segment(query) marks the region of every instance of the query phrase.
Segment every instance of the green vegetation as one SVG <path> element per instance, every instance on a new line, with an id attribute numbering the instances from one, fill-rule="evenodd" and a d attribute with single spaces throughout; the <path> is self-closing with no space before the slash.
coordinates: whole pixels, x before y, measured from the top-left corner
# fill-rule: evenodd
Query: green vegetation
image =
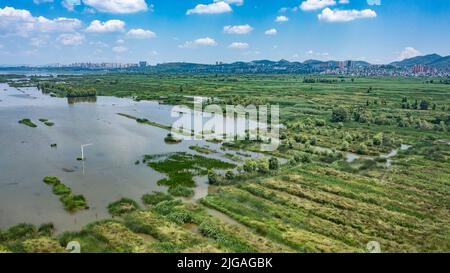
<path id="1" fill-rule="evenodd" d="M 36 128 L 37 126 L 37 125 L 33 123 L 30 119 L 23 119 L 19 121 L 19 123 L 30 127 L 32 128 Z"/>
<path id="2" fill-rule="evenodd" d="M 120 216 L 127 213 L 134 211 L 139 208 L 139 205 L 133 200 L 125 198 L 123 198 L 119 200 L 108 205 L 108 210 L 111 215 L 116 216 Z"/>
<path id="3" fill-rule="evenodd" d="M 188 148 L 199 153 L 208 155 L 209 154 L 213 154 L 217 152 L 213 150 L 208 147 L 202 147 L 197 145 L 195 146 L 191 146 Z"/>
<path id="4" fill-rule="evenodd" d="M 172 201 L 173 199 L 174 198 L 170 195 L 160 192 L 155 192 L 151 194 L 145 194 L 142 198 L 143 203 L 149 206 L 153 206 L 158 204 L 164 201 Z"/>
<path id="5" fill-rule="evenodd" d="M 175 138 L 172 133 L 169 133 L 164 139 L 165 143 L 168 144 L 178 144 L 182 142 L 182 140 L 180 139 Z"/>
<path id="6" fill-rule="evenodd" d="M 69 98 L 76 97 L 87 97 L 96 96 L 96 90 L 93 88 L 82 88 L 76 87 L 62 83 L 56 83 L 50 82 L 46 81 L 48 82 L 42 82 L 37 85 L 38 89 L 47 94 L 53 94 L 60 97 L 65 97 Z"/>
<path id="7" fill-rule="evenodd" d="M 186 153 L 173 153 L 175 154 L 145 156 L 144 161 L 150 167 L 159 172 L 167 175 L 167 178 L 159 181 L 158 184 L 168 186 L 170 188 L 178 186 L 191 187 L 195 186 L 194 176 L 203 176 L 207 175 L 208 171 L 214 169 L 230 169 L 235 167 L 235 165 L 214 159 Z"/>
<path id="8" fill-rule="evenodd" d="M 176 197 L 192 197 L 194 194 L 194 190 L 188 187 L 180 185 L 175 186 L 171 187 L 170 187 L 168 191 L 170 194 Z"/>
<path id="9" fill-rule="evenodd" d="M 46 177 L 43 179 L 44 183 L 52 186 L 52 190 L 55 195 L 60 196 L 60 200 L 63 204 L 66 210 L 72 213 L 76 212 L 80 210 L 87 209 L 89 208 L 86 201 L 85 197 L 81 195 L 72 195 L 72 191 L 69 187 L 65 185 L 56 177 Z"/>
<path id="10" fill-rule="evenodd" d="M 178 153 L 155 156 L 145 156 L 143 163 L 166 176 L 159 184 L 169 186 L 169 194 L 153 193 L 142 197 L 147 208 L 128 211 L 116 221 L 105 221 L 91 224 L 78 233 L 67 233 L 58 238 L 62 245 L 71 240 L 81 241 L 83 251 L 98 252 L 367 252 L 366 246 L 369 241 L 379 241 L 383 252 L 448 252 L 450 248 L 450 136 L 450 91 L 447 78 L 410 78 L 321 76 L 307 77 L 294 75 L 143 75 L 108 74 L 104 75 L 68 75 L 44 80 L 54 84 L 63 83 L 81 89 L 95 88 L 97 94 L 190 105 L 193 101 L 186 97 L 194 95 L 211 98 L 203 106 L 213 103 L 248 105 L 252 103 L 279 105 L 281 122 L 285 125 L 280 131 L 281 146 L 275 151 L 265 154 L 268 158 L 252 159 L 247 153 L 237 152 L 247 160 L 228 153 L 226 158 L 243 164 L 239 167 L 216 160 L 185 153 Z M 175 201 L 172 195 L 178 196 L 195 186 L 194 177 L 206 175 L 215 189 L 198 203 Z M 244 140 L 223 144 L 222 148 L 260 152 L 260 141 Z M 0 242 L 0 251 L 23 252 L 23 242 L 14 243 L 13 235 Z M 33 240 L 37 231 L 25 226 L 13 232 Z M 119 114 L 137 122 L 169 130 L 168 127 L 124 114 Z M 192 150 L 206 155 L 212 153 L 199 146 L 191 146 Z M 408 150 L 400 149 L 403 144 L 412 145 Z M 281 164 L 281 159 L 287 160 L 288 164 Z M 397 155 L 387 157 L 392 152 Z"/>

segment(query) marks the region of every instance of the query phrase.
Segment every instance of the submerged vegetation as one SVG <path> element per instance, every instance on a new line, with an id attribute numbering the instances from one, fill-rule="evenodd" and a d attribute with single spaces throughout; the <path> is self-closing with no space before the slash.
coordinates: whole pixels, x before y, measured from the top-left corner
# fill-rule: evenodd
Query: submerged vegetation
<path id="1" fill-rule="evenodd" d="M 235 167 L 235 165 L 218 160 L 197 155 L 180 152 L 180 153 L 161 155 L 148 155 L 144 157 L 144 162 L 156 171 L 167 175 L 167 178 L 160 180 L 157 184 L 167 186 L 170 188 L 170 192 L 176 194 L 176 196 L 189 196 L 193 194 L 186 188 L 195 187 L 194 176 L 206 176 L 209 170 L 218 169 L 230 169 Z"/>
<path id="2" fill-rule="evenodd" d="M 54 194 L 60 197 L 60 200 L 63 204 L 65 209 L 70 212 L 74 213 L 80 210 L 87 209 L 89 208 L 86 201 L 85 197 L 81 195 L 72 195 L 72 191 L 69 187 L 65 185 L 56 177 L 46 177 L 42 180 L 47 184 L 52 186 L 52 190 Z"/>
<path id="3" fill-rule="evenodd" d="M 37 126 L 37 125 L 33 123 L 30 119 L 23 119 L 19 121 L 19 124 L 22 124 L 28 126 L 32 128 L 36 128 Z"/>

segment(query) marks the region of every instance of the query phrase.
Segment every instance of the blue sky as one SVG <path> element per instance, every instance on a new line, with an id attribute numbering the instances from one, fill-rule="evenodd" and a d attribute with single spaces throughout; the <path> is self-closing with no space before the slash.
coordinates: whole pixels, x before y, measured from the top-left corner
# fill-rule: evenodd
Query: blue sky
<path id="1" fill-rule="evenodd" d="M 261 59 L 303 61 L 309 59 L 332 60 L 358 59 L 376 63 L 386 63 L 402 58 L 432 53 L 450 56 L 450 1 L 446 0 L 268 0 L 27 0 L 0 0 L 0 64 L 39 64 L 85 62 L 132 62 L 146 60 L 153 64 L 174 61 L 205 63 L 243 61 Z"/>

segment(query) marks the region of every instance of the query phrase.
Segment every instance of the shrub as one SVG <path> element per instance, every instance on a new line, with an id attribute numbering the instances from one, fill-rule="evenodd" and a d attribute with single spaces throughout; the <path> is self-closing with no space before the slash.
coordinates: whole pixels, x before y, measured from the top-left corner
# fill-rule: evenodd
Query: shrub
<path id="1" fill-rule="evenodd" d="M 37 232 L 36 227 L 30 224 L 26 224 L 22 223 L 14 226 L 8 229 L 5 234 L 6 239 L 10 241 L 18 240 L 35 237 Z"/>
<path id="2" fill-rule="evenodd" d="M 143 203 L 147 205 L 151 205 L 153 206 L 158 204 L 164 201 L 169 201 L 173 200 L 173 197 L 170 195 L 165 193 L 159 192 L 154 192 L 151 194 L 145 194 L 142 198 Z"/>
<path id="3" fill-rule="evenodd" d="M 53 186 L 53 193 L 59 196 L 68 195 L 72 192 L 70 188 L 63 184 L 58 184 Z"/>
<path id="4" fill-rule="evenodd" d="M 114 202 L 109 205 L 108 206 L 108 210 L 111 215 L 116 216 L 120 216 L 124 214 L 129 213 L 138 209 L 139 205 L 133 200 L 125 198 L 122 198 L 121 200 Z"/>
<path id="5" fill-rule="evenodd" d="M 251 159 L 248 159 L 244 161 L 244 163 L 243 168 L 245 172 L 255 172 L 257 169 L 257 163 L 256 161 Z"/>
<path id="6" fill-rule="evenodd" d="M 176 197 L 190 197 L 194 195 L 195 194 L 193 189 L 181 185 L 177 185 L 177 186 L 170 187 L 168 191 L 170 194 Z"/>
<path id="7" fill-rule="evenodd" d="M 38 229 L 39 234 L 43 236 L 46 236 L 51 237 L 53 235 L 55 228 L 53 223 L 49 223 L 45 224 L 42 224 Z"/>
<path id="8" fill-rule="evenodd" d="M 257 169 L 259 173 L 263 173 L 263 174 L 271 172 L 270 171 L 269 160 L 264 158 L 257 161 Z"/>
<path id="9" fill-rule="evenodd" d="M 62 182 L 58 179 L 60 178 L 54 177 L 48 177 L 48 176 L 43 179 L 44 183 L 46 183 L 46 184 L 55 186 L 60 184 Z"/>
<path id="10" fill-rule="evenodd" d="M 331 120 L 333 122 L 344 122 L 348 120 L 349 115 L 348 110 L 342 107 L 338 107 L 334 109 L 333 108 Z"/>
<path id="11" fill-rule="evenodd" d="M 272 156 L 269 160 L 269 166 L 270 170 L 278 170 L 279 168 L 279 160 L 277 158 L 273 157 Z"/>
<path id="12" fill-rule="evenodd" d="M 363 143 L 359 144 L 359 145 L 357 149 L 357 153 L 363 155 L 369 154 L 368 153 L 368 147 Z"/>

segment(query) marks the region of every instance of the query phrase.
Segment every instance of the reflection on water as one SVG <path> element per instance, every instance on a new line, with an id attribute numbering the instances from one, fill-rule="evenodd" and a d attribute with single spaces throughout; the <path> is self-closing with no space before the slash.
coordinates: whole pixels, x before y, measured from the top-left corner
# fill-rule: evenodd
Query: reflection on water
<path id="1" fill-rule="evenodd" d="M 97 97 L 95 96 L 89 96 L 85 97 L 71 97 L 67 98 L 67 100 L 68 104 L 85 103 L 96 103 L 97 101 Z"/>
<path id="2" fill-rule="evenodd" d="M 143 117 L 161 124 L 170 125 L 177 119 L 170 116 L 171 107 L 152 102 L 136 102 L 130 99 L 123 99 L 108 97 L 68 100 L 43 95 L 35 88 L 12 88 L 4 84 L 0 84 L 0 181 L 0 228 L 5 228 L 23 222 L 35 224 L 53 222 L 58 231 L 78 230 L 87 223 L 109 217 L 106 208 L 108 204 L 123 197 L 139 200 L 143 194 L 154 191 L 164 191 L 167 189 L 157 186 L 157 182 L 165 176 L 142 164 L 135 165 L 136 160 L 142 159 L 144 154 L 159 154 L 171 152 L 190 152 L 189 145 L 208 145 L 219 153 L 210 156 L 226 161 L 218 145 L 201 141 L 184 141 L 177 145 L 167 145 L 164 141 L 167 131 L 155 127 L 139 124 L 132 120 L 121 117 L 116 113 L 126 113 L 134 116 Z M 74 214 L 65 212 L 58 198 L 42 180 L 46 176 L 57 176 L 77 194 L 84 194 L 91 209 Z M 204 196 L 209 191 L 205 178 L 198 178 L 195 199 Z M 37 124 L 38 128 L 30 128 L 17 122 L 27 117 Z M 93 143 L 85 149 L 86 161 L 81 162 L 76 159 L 81 156 L 80 144 Z M 42 124 L 38 119 L 47 119 L 55 124 L 52 128 Z M 252 153 L 253 158 L 260 156 Z"/>

